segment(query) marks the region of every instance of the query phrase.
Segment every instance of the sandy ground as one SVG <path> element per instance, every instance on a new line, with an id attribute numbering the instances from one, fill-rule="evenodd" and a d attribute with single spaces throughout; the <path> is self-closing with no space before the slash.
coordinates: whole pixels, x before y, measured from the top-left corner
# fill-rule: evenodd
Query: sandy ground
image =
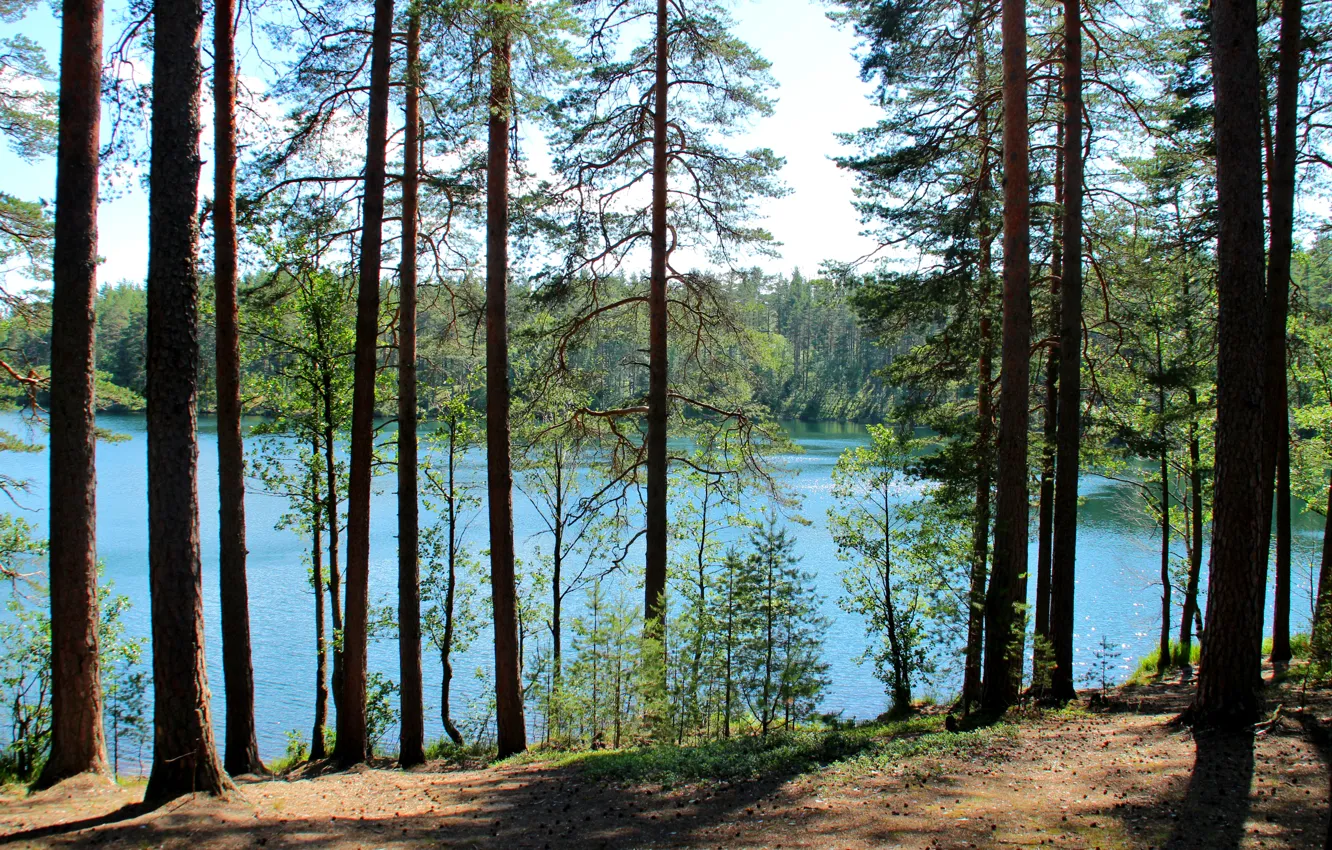
<path id="1" fill-rule="evenodd" d="M 0 797 L 0 845 L 18 847 L 181 848 L 331 848 L 335 850 L 388 850 L 392 848 L 820 848 L 1133 848 L 1323 848 L 1329 807 L 1327 765 L 1310 732 L 1332 708 L 1328 694 L 1273 693 L 1273 705 L 1286 700 L 1282 718 L 1246 737 L 1199 737 L 1168 722 L 1186 703 L 1188 692 L 1176 684 L 1122 690 L 1112 711 L 1036 716 L 1023 721 L 1018 735 L 965 758 L 918 758 L 880 768 L 834 764 L 810 773 L 689 786 L 629 785 L 591 781 L 576 768 L 537 763 L 465 770 L 436 765 L 413 771 L 368 768 L 295 780 L 243 781 L 235 799 L 186 798 L 149 812 L 138 805 L 142 788 L 119 789 L 95 779 L 80 778 L 36 795 Z"/>

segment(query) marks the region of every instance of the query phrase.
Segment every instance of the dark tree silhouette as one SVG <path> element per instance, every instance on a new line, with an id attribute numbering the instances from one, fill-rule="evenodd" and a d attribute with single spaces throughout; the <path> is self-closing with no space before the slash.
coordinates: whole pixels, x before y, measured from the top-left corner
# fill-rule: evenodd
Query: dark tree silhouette
<path id="1" fill-rule="evenodd" d="M 424 763 L 424 718 L 421 649 L 419 525 L 417 450 L 417 366 L 416 362 L 418 203 L 420 130 L 419 97 L 420 13 L 415 7 L 408 13 L 404 161 L 402 205 L 402 255 L 400 276 L 399 334 L 398 475 L 398 539 L 399 644 L 401 679 L 400 765 L 406 767 Z"/>

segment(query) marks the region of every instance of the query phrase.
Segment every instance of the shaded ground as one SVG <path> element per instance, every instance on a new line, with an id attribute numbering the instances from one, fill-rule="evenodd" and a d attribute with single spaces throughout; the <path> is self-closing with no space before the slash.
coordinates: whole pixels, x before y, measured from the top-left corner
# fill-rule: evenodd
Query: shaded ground
<path id="1" fill-rule="evenodd" d="M 643 782 L 604 778 L 596 762 L 534 762 L 465 771 L 437 764 L 423 770 L 365 769 L 301 779 L 242 782 L 242 795 L 230 802 L 190 797 L 148 813 L 136 807 L 142 788 L 118 789 L 84 778 L 26 798 L 0 798 L 0 845 L 21 847 L 190 848 L 493 848 L 503 850 L 551 848 L 1013 848 L 1304 848 L 1323 847 L 1328 811 L 1328 771 L 1314 740 L 1322 734 L 1318 718 L 1332 711 L 1327 692 L 1275 691 L 1271 703 L 1285 706 L 1278 720 L 1242 737 L 1199 737 L 1167 723 L 1187 703 L 1188 689 L 1173 683 L 1122 689 L 1106 710 L 1030 714 L 1014 728 L 971 737 L 965 747 L 951 745 L 947 732 L 926 736 L 913 748 L 883 744 L 805 772 L 783 771 L 734 782 Z"/>

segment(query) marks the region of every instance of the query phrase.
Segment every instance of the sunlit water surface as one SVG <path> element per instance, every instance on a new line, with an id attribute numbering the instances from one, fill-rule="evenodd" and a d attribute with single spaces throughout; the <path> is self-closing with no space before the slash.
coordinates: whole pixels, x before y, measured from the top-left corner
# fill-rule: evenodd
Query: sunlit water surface
<path id="1" fill-rule="evenodd" d="M 258 732 L 261 753 L 268 759 L 285 749 L 287 730 L 300 729 L 306 736 L 314 719 L 313 595 L 308 579 L 308 542 L 297 533 L 273 528 L 287 509 L 286 500 L 263 492 L 253 481 L 247 497 L 248 565 Z M 1091 668 L 1104 637 L 1115 647 L 1112 676 L 1123 678 L 1156 643 L 1160 621 L 1159 530 L 1147 520 L 1134 488 L 1093 476 L 1083 476 L 1078 549 L 1076 661 L 1080 680 Z M 854 424 L 785 422 L 785 426 L 803 452 L 782 459 L 793 474 L 790 484 L 803 498 L 802 515 L 812 524 L 795 528 L 802 568 L 814 574 L 829 624 L 824 645 L 831 683 L 823 695 L 822 710 L 864 719 L 879 715 L 886 707 L 886 697 L 870 666 L 856 663 L 866 643 L 863 624 L 838 608 L 841 563 L 825 523 L 831 500 L 831 469 L 842 450 L 867 442 L 865 428 Z M 98 445 L 98 554 L 116 590 L 133 600 L 125 621 L 130 635 L 149 634 L 145 427 L 142 415 L 103 415 L 98 424 L 128 438 Z M 225 722 L 219 625 L 216 434 L 213 420 L 203 417 L 200 424 L 199 498 L 202 536 L 208 673 L 217 728 Z M 391 477 L 377 479 L 371 518 L 371 600 L 376 603 L 396 602 L 396 497 Z M 1293 628 L 1307 629 L 1312 568 L 1321 545 L 1322 520 L 1315 515 L 1295 513 Z M 32 481 L 31 491 L 21 497 L 28 519 L 45 535 L 48 462 L 46 454 L 0 454 L 0 472 Z M 473 671 L 489 668 L 492 659 L 484 630 L 474 647 L 455 660 L 454 715 L 482 709 L 486 684 Z M 515 493 L 515 523 L 519 557 L 533 558 L 540 523 L 531 502 L 520 492 Z M 427 643 L 424 660 L 427 739 L 444 735 L 437 709 L 441 671 Z M 397 643 L 383 639 L 370 647 L 369 667 L 398 679 Z M 43 443 L 46 436 L 13 413 L 0 414 L 0 428 Z M 956 672 L 946 671 L 917 690 L 946 697 L 956 690 Z M 468 532 L 473 551 L 484 549 L 484 516 L 473 519 Z M 483 476 L 483 457 L 469 456 L 464 475 Z"/>

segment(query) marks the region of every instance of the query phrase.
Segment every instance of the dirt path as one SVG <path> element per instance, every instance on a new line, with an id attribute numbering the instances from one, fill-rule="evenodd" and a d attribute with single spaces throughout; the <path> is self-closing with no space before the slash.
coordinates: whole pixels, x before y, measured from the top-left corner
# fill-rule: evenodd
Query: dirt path
<path id="1" fill-rule="evenodd" d="M 24 799 L 0 799 L 0 845 L 25 847 L 188 848 L 331 848 L 335 850 L 444 847 L 513 850 L 552 848 L 1005 848 L 1018 847 L 1103 848 L 1322 848 L 1328 809 L 1328 774 L 1323 759 L 1295 719 L 1284 719 L 1251 738 L 1200 738 L 1167 724 L 1183 703 L 1178 686 L 1123 691 L 1128 711 L 1051 714 L 1024 721 L 1015 736 L 1000 737 L 964 758 L 924 755 L 898 762 L 856 758 L 796 776 L 686 786 L 630 785 L 590 780 L 577 766 L 509 765 L 484 769 L 362 770 L 304 779 L 244 782 L 242 797 L 228 802 L 190 797 L 146 814 L 136 807 L 140 790 L 120 790 L 84 778 Z"/>

